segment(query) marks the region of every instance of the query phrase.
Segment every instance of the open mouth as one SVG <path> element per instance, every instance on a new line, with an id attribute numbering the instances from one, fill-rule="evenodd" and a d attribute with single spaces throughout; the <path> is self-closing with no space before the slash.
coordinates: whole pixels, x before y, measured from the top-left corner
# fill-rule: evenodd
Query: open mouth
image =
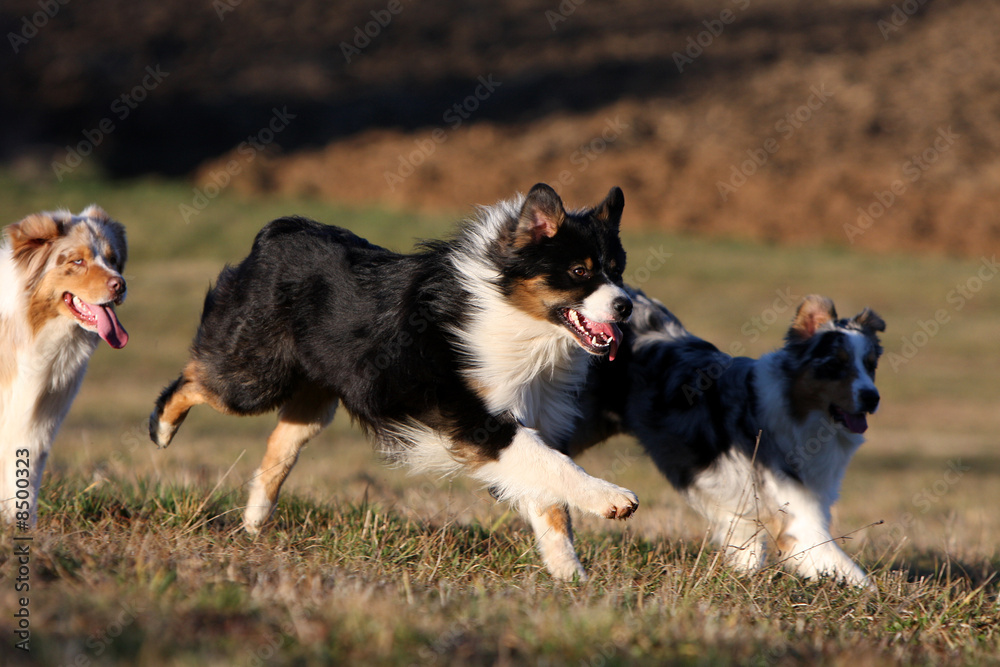
<path id="1" fill-rule="evenodd" d="M 128 334 L 120 323 L 112 307 L 112 301 L 105 304 L 92 304 L 84 301 L 77 296 L 67 292 L 63 294 L 63 300 L 72 314 L 84 328 L 94 331 L 114 349 L 122 349 L 128 341 Z"/>
<path id="2" fill-rule="evenodd" d="M 844 410 L 838 406 L 831 404 L 829 410 L 831 416 L 835 422 L 841 424 L 851 432 L 857 434 L 863 434 L 868 428 L 866 412 L 851 413 Z"/>
<path id="3" fill-rule="evenodd" d="M 622 337 L 621 330 L 613 323 L 596 322 L 587 318 L 578 311 L 571 308 L 565 308 L 560 312 L 565 325 L 574 335 L 581 346 L 592 354 L 599 355 L 608 354 L 610 360 L 614 360 Z"/>

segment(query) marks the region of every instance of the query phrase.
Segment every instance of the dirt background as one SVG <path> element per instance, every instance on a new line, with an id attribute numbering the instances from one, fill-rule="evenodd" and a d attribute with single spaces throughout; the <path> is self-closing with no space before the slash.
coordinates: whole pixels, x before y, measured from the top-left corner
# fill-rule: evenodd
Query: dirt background
<path id="1" fill-rule="evenodd" d="M 392 0 L 292 3 L 245 0 L 166 0 L 156 3 L 5 0 L 0 15 L 0 158 L 24 178 L 54 179 L 54 162 L 98 136 L 82 164 L 116 178 L 152 174 L 190 176 L 207 198 L 219 191 L 307 194 L 338 201 L 435 211 L 465 211 L 547 180 L 572 206 L 594 203 L 615 183 L 626 190 L 626 225 L 737 237 L 979 256 L 1000 246 L 1000 4 L 968 0 L 792 2 L 788 0 L 673 1 L 513 0 L 502 2 Z M 166 73 L 123 118 L 120 96 L 140 87 L 150 67 Z M 293 116 L 276 134 L 266 131 L 276 109 Z M 107 118 L 115 129 L 93 134 Z"/>

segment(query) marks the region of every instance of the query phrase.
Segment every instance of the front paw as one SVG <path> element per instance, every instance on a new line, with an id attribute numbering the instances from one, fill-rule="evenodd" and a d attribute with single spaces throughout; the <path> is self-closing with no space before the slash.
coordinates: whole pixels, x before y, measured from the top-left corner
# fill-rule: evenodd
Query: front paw
<path id="1" fill-rule="evenodd" d="M 637 496 L 629 490 L 604 481 L 604 487 L 594 494 L 594 500 L 588 507 L 584 508 L 593 513 L 608 519 L 626 519 L 637 510 L 639 503 Z"/>
<path id="2" fill-rule="evenodd" d="M 252 500 L 248 504 L 243 515 L 243 526 L 247 533 L 253 536 L 257 535 L 270 518 L 277 504 L 273 504 L 263 500 L 255 502 Z"/>
<path id="3" fill-rule="evenodd" d="M 584 582 L 588 579 L 583 567 L 573 554 L 566 557 L 560 557 L 544 558 L 546 568 L 553 578 L 564 581 L 575 581 Z"/>

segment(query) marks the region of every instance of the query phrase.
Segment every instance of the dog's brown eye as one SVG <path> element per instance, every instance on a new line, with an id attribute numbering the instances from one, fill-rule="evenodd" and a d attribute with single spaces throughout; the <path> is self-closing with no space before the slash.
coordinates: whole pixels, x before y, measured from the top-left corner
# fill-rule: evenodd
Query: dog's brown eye
<path id="1" fill-rule="evenodd" d="M 585 279 L 590 277 L 590 271 L 583 265 L 573 267 L 570 271 L 576 277 Z"/>

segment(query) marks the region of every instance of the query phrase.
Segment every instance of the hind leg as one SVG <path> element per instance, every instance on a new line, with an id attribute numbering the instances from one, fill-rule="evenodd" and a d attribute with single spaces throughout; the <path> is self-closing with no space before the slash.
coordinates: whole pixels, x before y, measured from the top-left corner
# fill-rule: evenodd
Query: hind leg
<path id="1" fill-rule="evenodd" d="M 232 412 L 226 408 L 215 394 L 203 386 L 199 379 L 200 366 L 196 360 L 191 360 L 185 368 L 181 376 L 165 389 L 158 399 L 149 420 L 149 431 L 151 439 L 158 447 L 163 448 L 168 446 L 191 408 L 197 405 L 207 403 L 220 412 L 227 414 Z"/>
<path id="2" fill-rule="evenodd" d="M 301 390 L 280 409 L 278 424 L 269 437 L 266 453 L 260 467 L 255 473 L 250 483 L 250 492 L 243 523 L 249 533 L 256 534 L 271 515 L 276 505 L 282 484 L 297 460 L 301 447 L 332 421 L 338 404 L 337 398 L 314 387 L 308 387 Z"/>

